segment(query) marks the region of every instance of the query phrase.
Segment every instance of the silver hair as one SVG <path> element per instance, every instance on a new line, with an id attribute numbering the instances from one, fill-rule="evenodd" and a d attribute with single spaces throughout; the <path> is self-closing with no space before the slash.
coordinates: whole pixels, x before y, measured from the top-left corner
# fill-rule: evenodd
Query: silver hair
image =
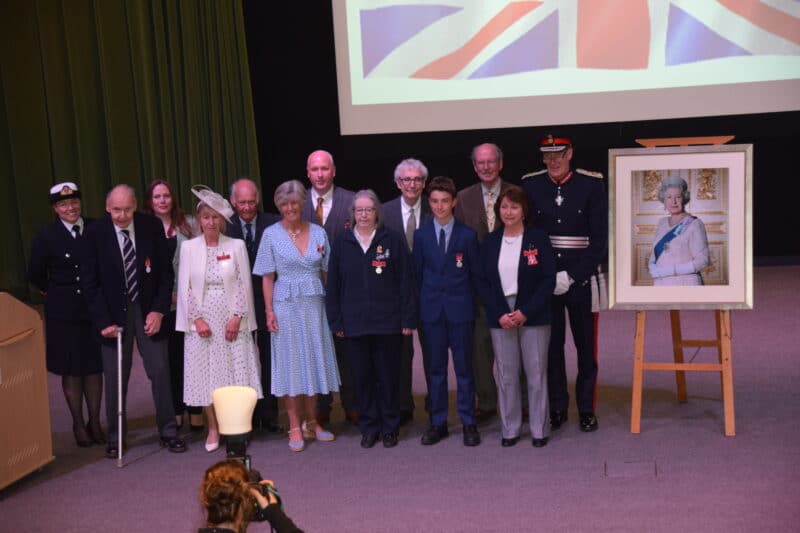
<path id="1" fill-rule="evenodd" d="M 332 167 L 335 167 L 335 164 L 334 159 L 331 153 L 325 150 L 321 149 L 317 149 L 317 150 L 312 151 L 307 158 L 307 166 L 311 156 L 312 155 L 316 153 L 320 153 L 326 155 L 328 158 Z"/>
<path id="2" fill-rule="evenodd" d="M 236 188 L 237 184 L 244 182 L 252 185 L 256 191 L 257 201 L 260 206 L 262 200 L 260 188 L 258 186 L 254 181 L 248 178 L 243 177 L 238 179 L 231 184 L 229 197 L 232 205 L 233 203 L 235 208 L 236 198 Z"/>
<path id="3" fill-rule="evenodd" d="M 394 173 L 394 180 L 398 181 L 403 171 L 407 169 L 413 169 L 418 171 L 426 181 L 428 177 L 428 169 L 421 161 L 411 158 L 402 160 L 395 168 Z"/>
<path id="4" fill-rule="evenodd" d="M 483 143 L 474 147 L 473 148 L 471 154 L 471 159 L 473 163 L 476 161 L 475 157 L 475 153 L 478 148 L 482 146 L 490 146 L 495 150 L 498 161 L 503 161 L 503 153 L 499 146 L 493 143 Z"/>
<path id="5" fill-rule="evenodd" d="M 687 182 L 682 178 L 678 176 L 668 176 L 663 178 L 660 185 L 657 196 L 659 201 L 663 203 L 666 191 L 670 188 L 676 188 L 680 190 L 684 206 L 690 202 L 690 194 Z"/>
<path id="6" fill-rule="evenodd" d="M 280 206 L 290 201 L 297 201 L 300 205 L 304 204 L 306 197 L 306 189 L 300 181 L 296 180 L 289 180 L 280 184 L 276 189 L 274 195 L 274 202 L 276 207 L 280 210 Z"/>
<path id="7" fill-rule="evenodd" d="M 354 208 L 355 210 L 355 202 L 360 198 L 367 198 L 371 200 L 375 208 L 376 220 L 376 228 L 382 227 L 384 218 L 383 215 L 382 205 L 378 197 L 374 191 L 370 189 L 364 189 L 355 193 L 353 200 L 349 209 L 349 228 L 355 228 L 356 222 Z"/>

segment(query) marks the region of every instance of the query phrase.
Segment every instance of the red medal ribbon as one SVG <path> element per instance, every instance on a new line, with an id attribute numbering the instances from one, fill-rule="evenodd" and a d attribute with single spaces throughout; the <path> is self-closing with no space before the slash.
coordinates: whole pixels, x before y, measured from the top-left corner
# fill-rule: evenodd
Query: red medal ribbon
<path id="1" fill-rule="evenodd" d="M 381 261 L 373 260 L 372 262 L 372 266 L 375 267 L 385 267 L 387 266 L 387 262 L 385 261 Z"/>
<path id="2" fill-rule="evenodd" d="M 538 256 L 538 249 L 533 248 L 535 249 L 523 251 L 523 255 L 527 258 L 527 262 L 528 266 L 538 265 L 537 254 Z"/>
<path id="3" fill-rule="evenodd" d="M 552 182 L 557 185 L 562 185 L 564 184 L 571 179 L 573 173 L 574 172 L 570 171 L 563 178 L 559 180 L 555 180 L 552 176 L 549 176 Z"/>
<path id="4" fill-rule="evenodd" d="M 218 261 L 221 261 L 230 259 L 232 257 L 228 254 L 223 254 L 225 255 L 219 255 L 216 257 Z"/>

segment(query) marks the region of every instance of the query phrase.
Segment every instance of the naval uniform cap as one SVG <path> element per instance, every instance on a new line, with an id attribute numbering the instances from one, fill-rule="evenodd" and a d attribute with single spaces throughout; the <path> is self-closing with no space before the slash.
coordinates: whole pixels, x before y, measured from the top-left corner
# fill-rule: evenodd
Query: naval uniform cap
<path id="1" fill-rule="evenodd" d="M 551 152 L 561 152 L 572 146 L 572 143 L 570 139 L 562 137 L 556 137 L 551 134 L 549 134 L 540 141 L 540 151 L 544 153 Z"/>
<path id="2" fill-rule="evenodd" d="M 80 198 L 81 196 L 77 186 L 74 182 L 62 182 L 51 187 L 49 191 L 49 199 L 52 205 L 59 201 L 74 198 Z"/>

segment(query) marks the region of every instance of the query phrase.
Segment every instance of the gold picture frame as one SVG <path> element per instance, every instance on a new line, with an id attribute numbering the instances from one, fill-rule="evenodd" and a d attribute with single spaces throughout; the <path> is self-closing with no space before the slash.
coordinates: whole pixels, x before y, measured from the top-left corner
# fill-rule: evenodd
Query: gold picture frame
<path id="1" fill-rule="evenodd" d="M 753 305 L 752 270 L 752 144 L 609 149 L 609 309 L 751 309 Z M 666 215 L 656 196 L 662 178 L 669 175 L 679 176 L 689 184 L 690 198 L 687 211 L 701 219 L 706 227 L 711 263 L 701 274 L 705 283 L 701 286 L 653 286 L 647 267 L 658 220 Z"/>

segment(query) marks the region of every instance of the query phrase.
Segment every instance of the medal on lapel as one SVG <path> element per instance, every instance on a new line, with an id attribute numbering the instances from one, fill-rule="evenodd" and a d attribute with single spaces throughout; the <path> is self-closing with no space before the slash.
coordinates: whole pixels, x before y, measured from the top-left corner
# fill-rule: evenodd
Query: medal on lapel
<path id="1" fill-rule="evenodd" d="M 537 254 L 538 256 L 538 249 L 531 247 L 534 245 L 529 245 L 529 249 L 522 252 L 525 257 L 526 257 L 527 261 L 527 265 L 530 266 L 537 265 L 538 263 Z"/>
<path id="2" fill-rule="evenodd" d="M 455 256 L 456 258 L 456 267 L 458 268 L 462 268 L 463 266 L 463 253 L 461 252 L 456 252 Z"/>
<path id="3" fill-rule="evenodd" d="M 387 266 L 387 262 L 386 260 L 389 256 L 389 251 L 390 250 L 386 249 L 384 254 L 384 249 L 381 245 L 377 245 L 376 250 L 376 258 L 372 261 L 372 265 L 375 269 L 376 274 L 380 274 L 383 272 L 383 268 Z"/>
<path id="4" fill-rule="evenodd" d="M 149 257 L 146 257 L 145 260 L 144 265 L 145 263 L 145 272 L 149 274 L 150 272 L 151 274 L 151 261 Z"/>

